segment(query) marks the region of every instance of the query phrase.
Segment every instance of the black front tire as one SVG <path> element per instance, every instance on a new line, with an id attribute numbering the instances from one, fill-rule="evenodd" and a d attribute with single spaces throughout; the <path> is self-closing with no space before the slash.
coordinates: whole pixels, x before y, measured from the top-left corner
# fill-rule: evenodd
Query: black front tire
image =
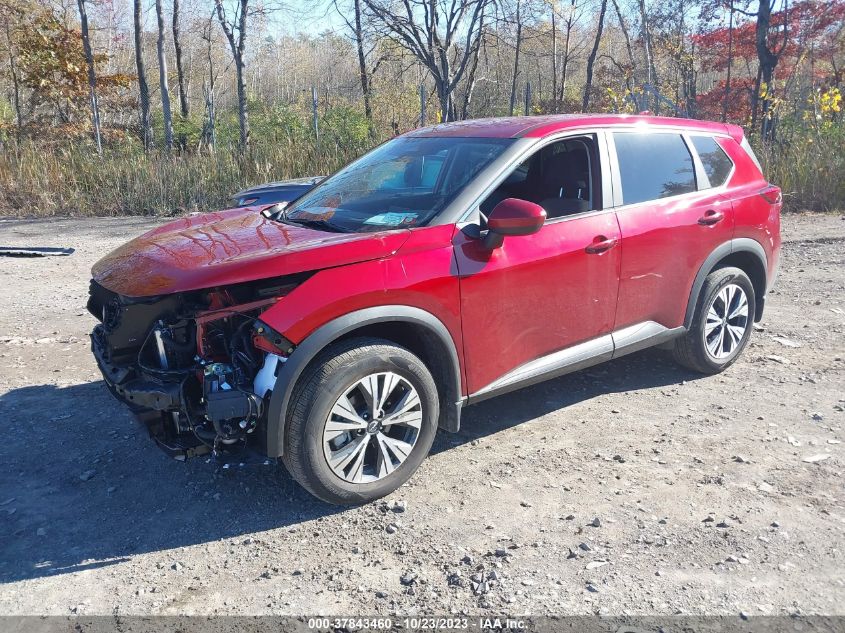
<path id="1" fill-rule="evenodd" d="M 748 343 L 753 327 L 755 315 L 755 291 L 751 281 L 744 271 L 735 267 L 726 267 L 714 271 L 708 275 L 700 291 L 691 327 L 685 335 L 675 341 L 673 353 L 675 359 L 678 363 L 691 370 L 708 375 L 720 373 L 734 363 Z M 708 351 L 706 340 L 707 314 L 714 302 L 725 287 L 733 284 L 742 289 L 746 296 L 748 307 L 744 334 L 728 355 L 718 358 Z"/>
<path id="2" fill-rule="evenodd" d="M 339 342 L 328 347 L 309 365 L 298 382 L 292 397 L 287 419 L 283 462 L 294 479 L 313 495 L 329 503 L 341 505 L 353 505 L 367 503 L 391 493 L 407 481 L 428 454 L 437 431 L 439 412 L 439 401 L 436 384 L 425 364 L 410 351 L 387 340 L 371 338 L 357 338 Z M 397 468 L 379 480 L 368 483 L 353 483 L 340 478 L 330 467 L 324 454 L 323 435 L 326 423 L 332 408 L 345 389 L 356 381 L 379 372 L 391 372 L 400 376 L 411 384 L 420 398 L 422 420 L 413 450 Z"/>

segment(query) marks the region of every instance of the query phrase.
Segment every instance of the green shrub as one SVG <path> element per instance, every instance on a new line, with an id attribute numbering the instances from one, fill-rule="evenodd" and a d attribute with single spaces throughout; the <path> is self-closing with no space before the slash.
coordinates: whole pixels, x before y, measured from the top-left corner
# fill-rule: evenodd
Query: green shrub
<path id="1" fill-rule="evenodd" d="M 828 211 L 845 207 L 845 123 L 840 119 L 828 117 L 818 120 L 787 121 L 779 123 L 776 140 L 765 143 L 754 142 L 756 152 L 764 168 L 764 172 L 769 181 L 780 186 L 783 192 L 785 210 L 817 210 Z"/>

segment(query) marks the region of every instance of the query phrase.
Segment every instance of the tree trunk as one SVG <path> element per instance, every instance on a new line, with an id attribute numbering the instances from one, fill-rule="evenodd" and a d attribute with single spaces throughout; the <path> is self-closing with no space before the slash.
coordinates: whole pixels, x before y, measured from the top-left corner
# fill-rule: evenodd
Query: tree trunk
<path id="1" fill-rule="evenodd" d="M 371 133 L 373 132 L 372 123 L 371 94 L 370 81 L 367 68 L 364 49 L 364 39 L 361 16 L 361 0 L 354 0 L 355 26 L 355 33 L 358 61 L 360 82 L 363 96 L 365 115 L 370 126 Z"/>
<path id="2" fill-rule="evenodd" d="M 249 125 L 247 107 L 247 93 L 244 72 L 245 74 L 245 65 L 240 57 L 236 62 L 237 89 L 238 95 L 238 105 L 239 127 L 240 135 L 239 142 L 242 149 L 248 148 L 249 144 Z"/>
<path id="3" fill-rule="evenodd" d="M 651 33 L 649 25 L 645 3 L 645 0 L 640 0 L 638 2 L 643 31 L 643 43 L 646 57 L 647 75 L 647 83 L 657 86 L 658 82 L 658 78 L 653 55 Z"/>
<path id="4" fill-rule="evenodd" d="M 731 85 L 732 60 L 733 54 L 734 1 L 730 0 L 729 15 L 728 44 L 727 69 L 726 80 L 723 101 L 722 118 L 722 122 L 726 122 L 728 113 Z"/>
<path id="5" fill-rule="evenodd" d="M 594 42 L 591 52 L 588 58 L 586 73 L 586 78 L 582 103 L 582 112 L 587 112 L 590 100 L 592 85 L 594 64 L 597 56 L 598 50 L 600 45 L 607 5 L 607 0 L 602 0 L 598 21 L 598 25 Z"/>
<path id="6" fill-rule="evenodd" d="M 516 21 L 517 25 L 515 49 L 515 56 L 511 90 L 509 112 L 510 116 L 514 116 L 517 86 L 517 81 L 519 73 L 519 61 L 521 48 L 522 34 L 522 23 L 520 14 L 521 4 L 520 0 L 517 0 L 516 9 Z"/>
<path id="7" fill-rule="evenodd" d="M 570 12 L 566 22 L 566 35 L 564 45 L 564 52 L 562 62 L 560 89 L 558 102 L 563 104 L 568 78 L 568 73 L 570 58 L 571 38 L 574 22 L 574 14 L 577 0 L 571 0 L 570 5 Z"/>
<path id="8" fill-rule="evenodd" d="M 150 110 L 149 90 L 146 78 L 145 64 L 143 59 L 142 48 L 143 44 L 142 39 L 141 0 L 133 0 L 134 43 L 136 70 L 139 89 L 140 113 L 140 136 L 145 152 L 151 148 L 153 139 Z"/>
<path id="9" fill-rule="evenodd" d="M 180 106 L 180 111 L 182 118 L 187 119 L 189 115 L 189 106 L 185 76 L 183 68 L 183 58 L 179 24 L 180 6 L 179 0 L 173 0 L 172 30 L 175 54 L 179 92 Z"/>
<path id="10" fill-rule="evenodd" d="M 631 67 L 631 75 L 635 72 L 637 66 L 631 43 L 630 36 L 617 0 L 612 0 L 619 24 L 625 40 L 626 49 Z M 626 77 L 626 84 L 628 84 L 629 89 L 633 87 L 630 84 L 630 77 Z"/>
<path id="11" fill-rule="evenodd" d="M 85 4 L 85 0 L 77 0 L 80 17 L 81 30 L 83 47 L 87 65 L 93 130 L 98 154 L 102 156 L 102 148 L 100 126 L 100 120 L 96 90 L 96 74 L 93 54 L 90 42 L 87 15 Z"/>
<path id="12" fill-rule="evenodd" d="M 553 3 L 551 6 L 551 26 L 552 48 L 552 110 L 556 113 L 558 109 L 557 96 L 557 54 L 558 56 L 557 45 L 556 16 L 554 5 Z"/>
<path id="13" fill-rule="evenodd" d="M 239 6 L 237 16 L 237 41 L 233 29 L 226 19 L 222 0 L 215 0 L 215 6 L 218 19 L 230 45 L 236 69 L 238 101 L 239 129 L 240 133 L 239 146 L 242 151 L 248 149 L 250 137 L 247 105 L 247 93 L 244 73 L 245 69 L 244 55 L 247 33 L 248 0 L 239 0 Z"/>
<path id="14" fill-rule="evenodd" d="M 156 0 L 155 4 L 156 8 L 158 33 L 157 48 L 159 67 L 159 74 L 165 138 L 165 147 L 168 152 L 172 150 L 173 144 L 173 138 L 172 117 L 170 99 L 167 76 L 167 64 L 164 49 L 164 22 L 162 6 L 162 0 Z"/>
<path id="15" fill-rule="evenodd" d="M 213 153 L 216 143 L 215 110 L 215 80 L 214 63 L 212 55 L 212 40 L 209 23 L 207 42 L 207 56 L 209 79 L 203 82 L 203 91 L 205 100 L 207 120 L 204 125 L 203 130 L 203 138 L 209 149 Z"/>
<path id="16" fill-rule="evenodd" d="M 754 101 L 754 111 L 752 115 L 756 116 L 756 111 L 759 104 L 759 95 L 761 90 L 765 85 L 765 92 L 762 99 L 761 116 L 761 132 L 763 140 L 772 136 L 774 129 L 771 114 L 771 96 L 773 89 L 772 82 L 775 68 L 779 60 L 779 56 L 786 44 L 786 25 L 789 20 L 784 19 L 784 40 L 779 51 L 775 52 L 769 48 L 768 35 L 771 23 L 771 5 L 769 0 L 759 0 L 757 18 L 755 28 L 755 45 L 759 62 L 758 83 Z M 786 4 L 783 11 L 787 11 Z"/>
<path id="17" fill-rule="evenodd" d="M 463 103 L 461 111 L 461 119 L 464 120 L 468 118 L 469 114 L 469 108 L 471 103 L 476 82 L 476 76 L 481 47 L 483 44 L 483 39 L 479 39 L 478 45 L 473 53 L 472 59 L 467 76 L 467 86 L 464 95 Z M 484 37 L 482 32 L 481 38 Z"/>

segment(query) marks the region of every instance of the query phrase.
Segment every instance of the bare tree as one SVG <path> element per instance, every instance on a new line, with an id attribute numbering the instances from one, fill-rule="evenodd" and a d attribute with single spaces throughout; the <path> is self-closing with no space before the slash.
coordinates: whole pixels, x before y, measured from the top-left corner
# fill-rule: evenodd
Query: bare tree
<path id="1" fill-rule="evenodd" d="M 389 0 L 363 0 L 374 18 L 385 28 L 385 34 L 411 53 L 428 71 L 432 78 L 440 105 L 442 120 L 447 121 L 457 118 L 453 97 L 454 91 L 464 76 L 482 33 L 483 14 L 491 0 L 403 0 L 396 2 Z"/>
<path id="2" fill-rule="evenodd" d="M 471 60 L 467 74 L 466 86 L 465 88 L 463 102 L 461 109 L 461 119 L 466 119 L 469 115 L 469 110 L 472 100 L 477 78 L 477 73 L 481 49 L 484 44 L 485 35 L 484 30 L 484 15 L 482 12 L 480 29 L 481 33 L 477 40 L 474 48 L 471 52 Z"/>
<path id="3" fill-rule="evenodd" d="M 146 78 L 146 70 L 142 52 L 143 48 L 142 15 L 141 0 L 133 0 L 134 49 L 137 81 L 139 89 L 140 115 L 140 134 L 142 143 L 145 151 L 151 148 L 153 140 L 150 109 L 149 89 Z"/>
<path id="4" fill-rule="evenodd" d="M 232 21 L 227 18 L 223 0 L 214 0 L 218 19 L 226 37 L 229 43 L 236 71 L 238 102 L 239 130 L 240 134 L 240 146 L 243 151 L 249 147 L 249 125 L 247 107 L 247 99 L 245 77 L 245 62 L 244 55 L 247 36 L 247 21 L 249 6 L 249 0 L 238 0 Z"/>
<path id="5" fill-rule="evenodd" d="M 363 0 L 352 0 L 353 18 L 349 20 L 345 8 L 340 5 L 338 0 L 331 0 L 334 8 L 344 21 L 352 36 L 356 48 L 358 68 L 358 77 L 362 92 L 365 115 L 372 128 L 372 75 L 374 71 L 368 68 L 367 59 L 366 43 L 367 35 L 364 28 L 364 14 Z"/>
<path id="6" fill-rule="evenodd" d="M 638 0 L 638 6 L 641 20 L 643 44 L 646 58 L 647 78 L 647 83 L 657 87 L 659 82 L 654 59 L 652 37 L 645 0 Z"/>
<path id="7" fill-rule="evenodd" d="M 102 155 L 102 147 L 100 125 L 100 119 L 96 88 L 96 76 L 95 63 L 89 36 L 89 31 L 87 14 L 85 0 L 77 0 L 80 19 L 83 48 L 87 66 L 92 123 L 98 155 Z"/>
<path id="8" fill-rule="evenodd" d="M 788 19 L 784 18 L 782 22 L 781 44 L 770 45 L 771 16 L 776 0 L 758 0 L 755 29 L 755 45 L 759 62 L 759 67 L 752 104 L 752 128 L 757 119 L 758 107 L 762 118 L 761 133 L 763 138 L 767 138 L 773 135 L 774 129 L 771 118 L 771 97 L 773 89 L 772 82 L 775 69 L 788 41 Z M 783 0 L 783 10 L 786 15 L 788 11 L 788 0 Z M 761 89 L 764 85 L 765 87 L 761 105 Z"/>
<path id="9" fill-rule="evenodd" d="M 594 66 L 601 40 L 607 6 L 607 0 L 602 0 L 598 21 L 594 43 L 587 62 L 586 76 L 582 104 L 582 112 L 586 112 L 589 107 L 592 86 Z"/>
<path id="10" fill-rule="evenodd" d="M 167 63 L 164 48 L 164 24 L 162 4 L 162 0 L 155 0 L 157 19 L 158 38 L 157 41 L 157 50 L 159 66 L 159 75 L 165 137 L 165 146 L 168 151 L 172 150 L 173 144 L 173 139 L 172 116 L 167 75 Z"/>
<path id="11" fill-rule="evenodd" d="M 215 71 L 214 61 L 212 53 L 213 47 L 213 40 L 212 29 L 214 18 L 213 12 L 203 29 L 202 38 L 207 43 L 206 54 L 208 69 L 208 79 L 203 81 L 203 92 L 206 109 L 206 119 L 204 122 L 202 134 L 202 142 L 213 152 L 216 144 L 216 123 L 215 86 L 217 75 Z"/>
<path id="12" fill-rule="evenodd" d="M 577 18 L 578 0 L 569 0 L 568 7 L 563 23 L 565 31 L 564 48 L 561 64 L 561 77 L 557 99 L 557 104 L 559 104 L 563 102 L 568 81 L 568 73 L 572 55 L 572 35 Z M 556 105 L 556 110 L 560 107 Z"/>
<path id="13" fill-rule="evenodd" d="M 621 9 L 617 0 L 612 0 L 613 6 L 622 32 L 625 40 L 626 47 L 632 74 L 636 69 L 637 65 L 632 46 L 628 28 L 625 22 Z"/>

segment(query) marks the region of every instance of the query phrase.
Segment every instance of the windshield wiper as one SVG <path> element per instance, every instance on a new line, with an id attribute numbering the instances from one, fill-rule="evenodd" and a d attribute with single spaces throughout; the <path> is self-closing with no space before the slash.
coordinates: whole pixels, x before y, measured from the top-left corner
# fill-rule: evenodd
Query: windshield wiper
<path id="1" fill-rule="evenodd" d="M 283 222 L 290 224 L 332 232 L 341 233 L 350 232 L 345 229 L 324 219 L 310 218 L 291 218 L 287 216 L 283 216 L 277 219 Z"/>

